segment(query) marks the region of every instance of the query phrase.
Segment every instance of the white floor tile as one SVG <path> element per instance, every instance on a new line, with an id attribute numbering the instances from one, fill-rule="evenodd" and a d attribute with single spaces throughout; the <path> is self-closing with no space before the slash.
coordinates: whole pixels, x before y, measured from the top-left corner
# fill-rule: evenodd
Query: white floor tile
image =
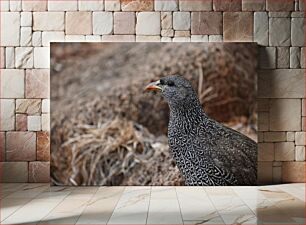
<path id="1" fill-rule="evenodd" d="M 126 187 L 121 198 L 116 206 L 112 215 L 107 224 L 145 224 L 147 219 L 148 210 L 150 198 L 151 187 Z"/>
<path id="2" fill-rule="evenodd" d="M 183 224 L 182 216 L 180 210 L 180 206 L 177 197 L 175 187 L 153 187 L 151 192 L 151 196 L 148 216 L 147 223 L 150 224 Z"/>
<path id="3" fill-rule="evenodd" d="M 121 197 L 124 190 L 124 187 L 101 187 L 95 194 L 92 199 L 88 202 L 86 207 L 85 209 L 82 213 L 77 222 L 77 224 L 106 224 L 110 218 L 114 209 L 120 198 Z"/>

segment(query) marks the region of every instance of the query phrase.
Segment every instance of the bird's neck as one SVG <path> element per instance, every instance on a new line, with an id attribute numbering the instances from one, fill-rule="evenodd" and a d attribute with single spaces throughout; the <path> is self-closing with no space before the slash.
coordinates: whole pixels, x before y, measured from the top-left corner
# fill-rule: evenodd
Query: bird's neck
<path id="1" fill-rule="evenodd" d="M 189 101 L 188 103 L 184 104 L 179 104 L 173 105 L 169 104 L 170 110 L 170 120 L 175 118 L 186 119 L 189 123 L 192 122 L 198 122 L 193 119 L 200 118 L 203 116 L 206 116 L 199 101 L 196 99 L 193 101 Z"/>

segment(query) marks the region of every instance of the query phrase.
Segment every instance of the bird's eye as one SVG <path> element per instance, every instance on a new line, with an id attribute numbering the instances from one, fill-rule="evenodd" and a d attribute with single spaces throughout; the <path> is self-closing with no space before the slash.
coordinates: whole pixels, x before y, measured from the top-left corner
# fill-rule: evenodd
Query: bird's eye
<path id="1" fill-rule="evenodd" d="M 160 79 L 160 84 L 163 85 L 165 84 L 165 81 L 162 79 Z"/>
<path id="2" fill-rule="evenodd" d="M 174 82 L 172 81 L 168 81 L 167 84 L 169 86 L 174 86 Z"/>

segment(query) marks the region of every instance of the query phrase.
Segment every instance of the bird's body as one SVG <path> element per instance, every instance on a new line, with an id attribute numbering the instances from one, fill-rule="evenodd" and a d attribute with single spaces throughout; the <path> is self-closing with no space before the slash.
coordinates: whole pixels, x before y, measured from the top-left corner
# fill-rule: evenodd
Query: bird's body
<path id="1" fill-rule="evenodd" d="M 242 134 L 227 127 L 208 117 L 203 110 L 199 101 L 189 82 L 180 76 L 170 76 L 163 79 L 162 83 L 171 83 L 167 90 L 165 87 L 161 92 L 168 102 L 170 109 L 170 118 L 168 128 L 168 137 L 171 154 L 175 160 L 177 165 L 185 179 L 186 185 L 202 185 L 206 186 L 213 185 L 256 185 L 257 181 L 257 145 L 254 141 Z"/>

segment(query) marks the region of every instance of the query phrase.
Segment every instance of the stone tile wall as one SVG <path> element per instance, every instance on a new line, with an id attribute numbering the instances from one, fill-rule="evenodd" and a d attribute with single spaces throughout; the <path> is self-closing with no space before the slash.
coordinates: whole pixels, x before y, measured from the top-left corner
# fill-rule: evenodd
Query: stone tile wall
<path id="1" fill-rule="evenodd" d="M 305 105 L 304 54 L 305 50 L 304 35 L 304 0 L 127 0 L 9 0 L 1 0 L 0 79 L 0 162 L 2 173 L 1 179 L 5 182 L 47 182 L 49 178 L 49 118 L 50 108 L 49 91 L 50 87 L 49 76 L 49 42 L 54 41 L 123 41 L 192 42 L 257 42 L 260 46 L 259 57 L 258 100 L 259 182 L 264 183 L 297 182 L 305 181 Z"/>

